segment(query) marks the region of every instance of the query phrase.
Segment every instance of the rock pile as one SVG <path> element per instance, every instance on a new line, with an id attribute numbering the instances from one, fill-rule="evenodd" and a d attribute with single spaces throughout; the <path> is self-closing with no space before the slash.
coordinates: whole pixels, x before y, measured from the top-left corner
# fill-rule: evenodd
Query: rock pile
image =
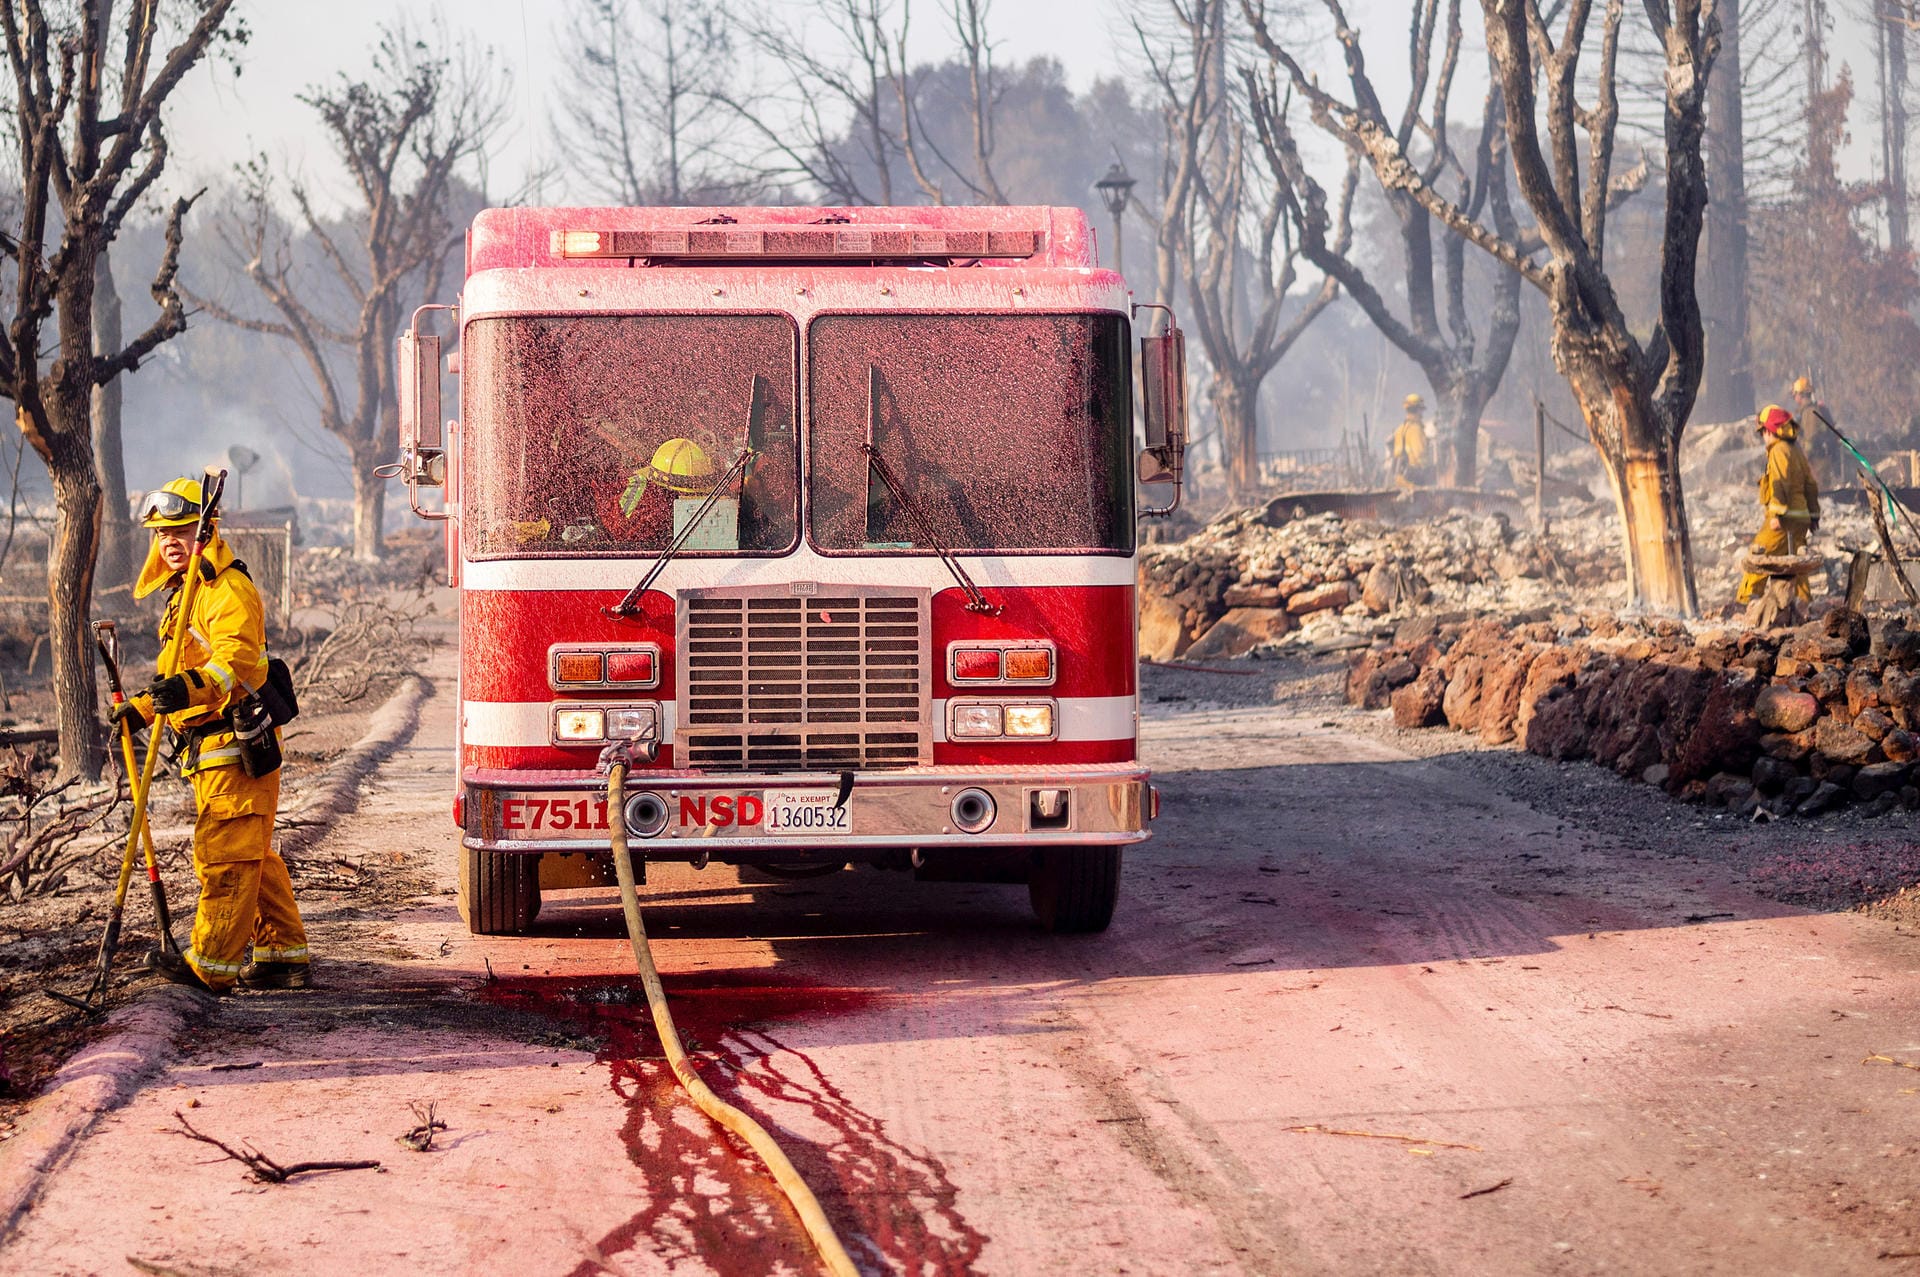
<path id="1" fill-rule="evenodd" d="M 1403 613 L 1413 608 L 1524 610 L 1563 597 L 1575 583 L 1607 583 L 1621 576 L 1614 545 L 1582 552 L 1516 527 L 1506 514 L 1454 515 L 1402 527 L 1326 514 L 1294 519 L 1281 499 L 1266 509 L 1240 509 L 1222 515 L 1183 543 L 1144 549 L 1139 566 L 1142 654 L 1152 659 L 1214 659 L 1241 655 L 1300 630 L 1307 634 Z"/>
<path id="2" fill-rule="evenodd" d="M 1589 759 L 1682 796 L 1751 813 L 1812 815 L 1855 801 L 1877 814 L 1920 807 L 1920 628 L 1917 614 L 1875 620 L 1837 608 L 1810 624 L 1788 631 L 1689 632 L 1675 621 L 1625 622 L 1604 614 L 1511 620 L 1418 618 L 1400 626 L 1392 641 L 1358 655 L 1348 674 L 1347 699 L 1367 708 L 1391 708 L 1396 724 L 1409 728 L 1446 726 L 1554 759 Z"/>

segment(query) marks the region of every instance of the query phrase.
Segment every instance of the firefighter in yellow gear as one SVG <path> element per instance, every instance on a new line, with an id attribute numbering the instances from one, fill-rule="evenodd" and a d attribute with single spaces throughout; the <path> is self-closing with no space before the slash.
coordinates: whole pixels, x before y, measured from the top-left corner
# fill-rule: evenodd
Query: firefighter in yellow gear
<path id="1" fill-rule="evenodd" d="M 1405 401 L 1405 418 L 1392 436 L 1389 446 L 1390 472 L 1398 487 L 1409 490 L 1430 484 L 1433 476 L 1428 428 L 1423 416 L 1425 403 L 1419 394 L 1410 394 Z"/>
<path id="2" fill-rule="evenodd" d="M 168 586 L 173 590 L 160 627 L 159 678 L 115 711 L 138 726 L 160 717 L 182 743 L 181 768 L 197 800 L 192 860 L 201 889 L 189 947 L 183 956 L 156 950 L 151 960 L 156 971 L 169 979 L 220 993 L 242 982 L 251 987 L 301 988 L 310 985 L 308 943 L 286 865 L 271 843 L 281 779 L 278 768 L 258 777 L 248 775 L 229 713 L 236 701 L 263 687 L 267 676 L 263 606 L 258 591 L 226 541 L 215 532 L 202 557 L 201 580 L 179 649 L 174 644 L 193 532 L 200 515 L 202 492 L 198 481 L 180 478 L 148 496 L 141 509 L 142 525 L 152 532 L 151 548 L 133 591 L 137 600 Z"/>
<path id="3" fill-rule="evenodd" d="M 1830 409 L 1818 400 L 1810 377 L 1800 376 L 1793 382 L 1790 391 L 1799 428 L 1799 443 L 1817 480 L 1825 479 L 1830 486 L 1841 484 L 1852 471 L 1854 460 L 1833 427 L 1834 418 Z"/>
<path id="4" fill-rule="evenodd" d="M 1818 484 L 1797 441 L 1797 426 L 1790 414 L 1779 405 L 1769 405 L 1758 414 L 1756 428 L 1766 445 L 1766 469 L 1759 482 L 1759 497 L 1764 513 L 1763 525 L 1752 540 L 1752 552 L 1767 555 L 1792 555 L 1801 553 L 1811 531 L 1817 528 L 1820 515 Z M 1747 604 L 1769 579 L 1765 574 L 1749 572 L 1742 576 L 1736 600 Z M 1802 600 L 1810 598 L 1808 582 L 1803 575 L 1797 579 L 1796 592 Z"/>

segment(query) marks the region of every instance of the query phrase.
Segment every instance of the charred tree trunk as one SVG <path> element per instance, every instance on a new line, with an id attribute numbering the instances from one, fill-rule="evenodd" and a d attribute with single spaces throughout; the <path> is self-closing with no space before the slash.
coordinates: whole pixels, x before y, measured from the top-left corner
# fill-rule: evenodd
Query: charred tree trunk
<path id="1" fill-rule="evenodd" d="M 387 480 L 374 474 L 374 469 L 388 459 L 375 443 L 352 446 L 354 492 L 352 516 L 354 558 L 365 561 L 378 561 L 384 555 L 384 505 L 387 489 Z"/>
<path id="2" fill-rule="evenodd" d="M 1904 253 L 1910 246 L 1909 215 L 1909 193 L 1905 168 L 1907 122 L 1904 95 L 1908 75 L 1905 42 L 1907 29 L 1899 17 L 1876 5 L 1876 25 L 1879 47 L 1883 161 L 1885 178 L 1889 247 L 1896 253 Z"/>
<path id="3" fill-rule="evenodd" d="M 1218 421 L 1225 458 L 1229 493 L 1236 500 L 1250 500 L 1258 494 L 1260 487 L 1258 447 L 1259 432 L 1257 384 L 1250 385 L 1224 371 L 1217 371 L 1212 380 L 1210 396 Z"/>
<path id="4" fill-rule="evenodd" d="M 57 450 L 51 470 L 57 518 L 49 551 L 49 642 L 62 774 L 96 778 L 103 763 L 102 738 L 98 716 L 94 663 L 88 635 L 101 495 L 90 450 L 85 447 L 82 435 L 64 436 L 71 446 Z"/>
<path id="5" fill-rule="evenodd" d="M 1706 159 L 1710 201 L 1707 207 L 1705 294 L 1703 299 L 1707 362 L 1701 399 L 1704 415 L 1711 420 L 1734 420 L 1755 410 L 1749 334 L 1748 281 L 1748 207 L 1744 169 L 1739 0 L 1720 0 L 1722 65 L 1708 87 Z"/>
<path id="6" fill-rule="evenodd" d="M 1469 370 L 1441 376 L 1428 375 L 1436 396 L 1438 434 L 1448 442 L 1452 463 L 1447 482 L 1455 488 L 1474 489 L 1479 481 L 1477 452 L 1485 408 L 1496 392 L 1504 372 L 1504 363 L 1499 371 Z"/>
<path id="7" fill-rule="evenodd" d="M 1632 389 L 1633 378 L 1627 369 L 1605 367 L 1603 360 L 1562 350 L 1557 352 L 1609 478 L 1620 519 L 1631 610 L 1693 617 L 1697 612 L 1692 553 L 1679 467 L 1679 423 L 1665 421 L 1651 398 Z"/>
<path id="8" fill-rule="evenodd" d="M 101 585 L 122 585 L 132 580 L 140 559 L 127 499 L 122 430 L 122 385 L 117 377 L 93 391 L 91 428 L 94 456 L 102 498 L 99 557 L 96 568 L 97 579 Z M 111 271 L 108 254 L 103 252 L 96 263 L 94 309 L 96 352 L 104 358 L 121 349 L 123 341 L 121 303 Z"/>

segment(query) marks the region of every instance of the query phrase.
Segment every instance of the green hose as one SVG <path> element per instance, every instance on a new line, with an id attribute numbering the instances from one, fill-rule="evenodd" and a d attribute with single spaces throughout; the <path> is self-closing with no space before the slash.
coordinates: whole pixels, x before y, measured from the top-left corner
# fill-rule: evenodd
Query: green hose
<path id="1" fill-rule="evenodd" d="M 628 770 L 626 762 L 613 762 L 609 773 L 608 806 L 613 858 L 630 942 L 656 1030 L 670 1069 L 690 1098 L 709 1118 L 743 1140 L 762 1161 L 794 1209 L 827 1270 L 836 1277 L 857 1277 L 858 1272 L 809 1187 L 769 1133 L 751 1118 L 719 1097 L 701 1080 L 688 1059 L 670 1013 L 645 932 L 624 825 L 624 784 Z"/>

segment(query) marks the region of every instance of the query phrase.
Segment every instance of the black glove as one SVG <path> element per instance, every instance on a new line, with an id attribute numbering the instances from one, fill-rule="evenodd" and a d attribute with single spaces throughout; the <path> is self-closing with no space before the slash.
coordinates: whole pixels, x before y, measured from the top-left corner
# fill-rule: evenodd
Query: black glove
<path id="1" fill-rule="evenodd" d="M 1820 518 L 1816 516 L 1810 520 L 1809 528 L 1809 532 L 1818 532 L 1820 525 Z"/>
<path id="2" fill-rule="evenodd" d="M 191 701 L 187 681 L 182 675 L 177 674 L 163 678 L 157 678 L 146 691 L 157 714 L 170 714 L 189 708 Z"/>
<path id="3" fill-rule="evenodd" d="M 147 717 L 133 700 L 127 700 L 113 706 L 109 715 L 110 722 L 117 726 L 124 723 L 130 731 L 137 732 L 145 728 L 148 721 Z"/>

